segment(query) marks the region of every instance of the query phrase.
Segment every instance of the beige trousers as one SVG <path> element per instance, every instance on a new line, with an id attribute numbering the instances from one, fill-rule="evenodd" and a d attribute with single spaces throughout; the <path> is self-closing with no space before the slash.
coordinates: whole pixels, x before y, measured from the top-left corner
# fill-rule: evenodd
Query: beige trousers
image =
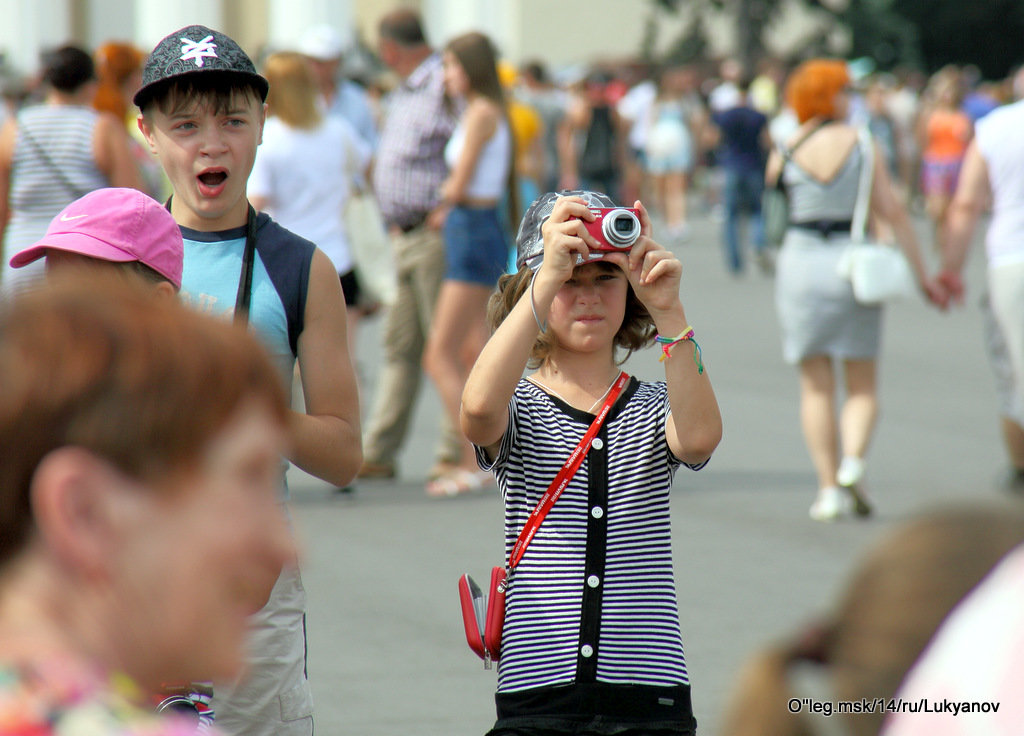
<path id="1" fill-rule="evenodd" d="M 397 296 L 387 313 L 383 337 L 383 365 L 363 440 L 364 460 L 371 463 L 394 464 L 396 455 L 406 438 L 415 403 L 423 378 L 422 357 L 446 265 L 442 233 L 422 226 L 409 232 L 391 236 L 397 272 Z M 441 423 L 436 460 L 457 463 L 461 457 L 461 436 L 452 425 L 445 412 L 441 412 Z"/>

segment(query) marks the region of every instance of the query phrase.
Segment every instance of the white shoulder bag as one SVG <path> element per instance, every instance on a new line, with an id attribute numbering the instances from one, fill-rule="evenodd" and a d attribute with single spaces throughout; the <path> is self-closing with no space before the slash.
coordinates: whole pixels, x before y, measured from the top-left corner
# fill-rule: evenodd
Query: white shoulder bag
<path id="1" fill-rule="evenodd" d="M 865 127 L 859 130 L 859 143 L 863 158 L 851 233 L 851 243 L 846 247 L 837 267 L 839 275 L 851 282 L 855 299 L 864 305 L 878 305 L 888 301 L 910 298 L 916 293 L 916 279 L 906 258 L 899 248 L 868 239 L 866 234 L 873 176 L 874 153 L 870 134 Z"/>

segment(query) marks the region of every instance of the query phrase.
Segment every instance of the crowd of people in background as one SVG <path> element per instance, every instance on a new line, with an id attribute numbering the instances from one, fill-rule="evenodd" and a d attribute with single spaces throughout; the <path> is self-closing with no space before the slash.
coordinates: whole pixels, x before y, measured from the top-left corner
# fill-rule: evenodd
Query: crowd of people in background
<path id="1" fill-rule="evenodd" d="M 581 187 L 610 193 L 618 202 L 643 197 L 668 243 L 684 243 L 689 237 L 688 215 L 706 211 L 723 223 L 721 241 L 724 266 L 737 276 L 744 271 L 747 249 L 764 274 L 772 271 L 771 255 L 764 249 L 759 224 L 757 171 L 762 171 L 770 151 L 798 126 L 785 100 L 784 85 L 792 65 L 770 57 L 746 71 L 732 58 L 657 62 L 624 60 L 585 67 L 554 68 L 537 58 L 515 65 L 496 54 L 503 108 L 514 139 L 517 206 L 520 213 L 540 192 Z M 942 250 L 947 212 L 975 122 L 996 107 L 1015 99 L 1011 79 L 984 80 L 975 66 L 946 67 L 929 76 L 913 70 L 859 71 L 851 77 L 850 122 L 868 126 L 880 148 L 895 189 L 913 212 L 925 213 L 933 223 L 935 249 Z M 59 162 L 74 176 L 94 177 L 81 185 L 82 192 L 101 183 L 136 186 L 159 199 L 170 193 L 165 179 L 145 149 L 128 99 L 140 76 L 145 53 L 128 42 L 111 41 L 98 48 L 87 66 L 67 72 L 90 83 L 68 112 L 91 107 L 99 113 L 101 132 L 92 144 L 102 171 L 73 171 L 89 162 Z M 351 52 L 336 29 L 323 25 L 310 28 L 291 48 L 266 49 L 262 61 L 281 51 L 298 54 L 309 66 L 320 114 L 350 128 L 363 156 L 373 156 L 401 75 L 385 63 L 349 75 L 345 58 Z M 6 206 L 13 218 L 10 252 L 17 248 L 20 223 L 30 214 L 42 224 L 80 189 L 61 184 L 47 205 L 25 198 L 26 175 L 13 172 L 13 134 L 18 115 L 70 92 L 71 81 L 53 80 L 55 57 L 51 54 L 33 80 L 5 77 L 2 118 L 9 118 L 7 147 L 0 159 L 6 178 Z M 373 312 L 373 295 L 358 293 L 358 282 L 347 279 L 347 304 Z M 369 160 L 350 165 L 344 175 L 359 192 L 365 186 Z M 110 143 L 106 128 L 110 118 L 126 121 L 127 142 Z M 737 125 L 739 107 L 766 117 L 766 125 Z M 511 237 L 517 218 L 502 215 L 506 237 Z M 448 95 L 448 114 L 455 114 L 463 101 Z M 343 273 L 354 270 L 348 256 L 337 256 Z M 66 55 L 87 50 L 69 46 L 60 52 Z M 27 160 L 18 166 L 47 167 Z"/>
<path id="2" fill-rule="evenodd" d="M 876 420 L 881 308 L 857 303 L 838 274 L 836 237 L 849 239 L 859 198 L 876 234 L 902 247 L 923 296 L 941 309 L 964 294 L 961 273 L 974 226 L 992 202 L 995 211 L 988 237 L 990 353 L 1003 384 L 1001 418 L 1014 479 L 1024 485 L 1024 348 L 1018 330 L 1024 297 L 1024 210 L 1018 195 L 1024 148 L 1010 143 L 1023 120 L 1024 75 L 985 81 L 974 67 L 946 67 L 929 76 L 907 70 L 879 71 L 837 60 L 763 60 L 752 70 L 732 58 L 658 62 L 627 60 L 561 69 L 534 58 L 513 65 L 482 32 L 464 33 L 435 48 L 413 10 L 399 8 L 379 22 L 379 72 L 350 73 L 343 38 L 329 26 L 312 27 L 290 47 L 266 49 L 253 60 L 224 34 L 194 25 L 165 38 L 151 54 L 119 40 L 91 52 L 71 44 L 44 53 L 37 80 L 5 87 L 0 132 L 0 302 L 16 305 L 0 319 L 0 376 L 21 376 L 12 352 L 30 346 L 49 370 L 58 364 L 40 331 L 68 318 L 144 355 L 140 367 L 200 385 L 204 371 L 184 357 L 199 340 L 217 371 L 247 371 L 249 384 L 208 400 L 220 412 L 165 469 L 212 485 L 226 441 L 257 455 L 252 478 L 232 454 L 227 474 L 262 491 L 263 507 L 229 557 L 241 569 L 247 548 L 265 562 L 258 580 L 238 583 L 256 652 L 247 680 L 217 689 L 218 723 L 227 733 L 312 733 L 312 704 L 305 673 L 305 599 L 293 545 L 273 499 L 286 493 L 280 456 L 344 491 L 352 481 L 394 478 L 424 375 L 441 397 L 436 460 L 424 487 L 430 496 L 452 496 L 500 485 L 506 504 L 506 540 L 531 510 L 524 491 L 538 460 L 561 462 L 563 425 L 587 417 L 620 382 L 618 355 L 658 341 L 665 356 L 693 349 L 693 361 L 666 361 L 666 383 L 629 383 L 624 404 L 637 415 L 611 414 L 595 458 L 647 431 L 653 458 L 590 476 L 614 488 L 650 471 L 665 542 L 649 555 L 668 556 L 668 490 L 676 467 L 703 468 L 722 435 L 722 417 L 679 297 L 680 254 L 692 245 L 692 218 L 707 215 L 719 223 L 723 269 L 741 279 L 751 263 L 775 284 L 783 357 L 798 369 L 801 426 L 819 487 L 808 513 L 817 522 L 873 512 L 861 482 Z M 948 610 L 1024 536 L 1019 515 L 966 513 L 909 527 L 867 561 L 832 620 L 755 660 L 738 689 L 731 733 L 805 733 L 783 709 L 790 691 L 830 676 L 833 697 L 890 697 Z M 96 584 L 95 566 L 111 565 L 111 590 L 138 593 L 130 564 L 147 530 L 169 540 L 176 520 L 199 519 L 198 502 L 170 483 L 165 501 L 137 493 L 160 474 L 135 454 L 165 450 L 144 444 L 120 457 L 106 445 L 71 451 L 47 434 L 54 455 L 18 470 L 19 530 L 41 528 L 46 542 L 10 548 L 24 564 L 2 583 L 31 602 L 94 605 L 98 632 L 82 630 L 87 640 L 116 630 L 118 613 L 84 586 L 67 593 L 65 578 Z M 273 361 L 251 343 L 162 306 L 150 316 L 161 326 L 181 320 L 158 354 L 144 351 L 145 326 L 90 305 L 79 285 L 46 299 L 27 288 L 82 251 L 53 255 L 55 223 L 96 217 L 77 213 L 93 191 L 172 230 L 177 261 L 163 277 L 186 304 L 252 321 Z M 536 657 L 535 640 L 555 631 L 538 618 L 548 602 L 521 598 L 499 680 L 497 734 L 518 734 L 539 716 L 555 731 L 569 732 L 578 706 L 551 682 L 599 667 L 576 641 L 577 621 L 566 619 L 557 677 Z M 623 623 L 621 678 L 634 680 L 657 706 L 632 701 L 617 713 L 621 733 L 645 733 L 658 712 L 674 733 L 694 730 L 669 557 L 654 605 L 635 604 L 650 631 L 668 631 L 663 651 L 635 642 Z M 158 689 L 160 666 L 180 679 L 238 674 L 241 643 L 197 664 L 96 646 L 104 665 L 117 660 L 147 688 Z M 898 632 L 868 606 L 874 596 L 892 610 L 888 573 L 904 562 L 907 575 L 937 579 L 950 559 L 970 558 L 962 577 L 925 592 Z M 592 204 L 636 206 L 640 247 L 591 262 L 594 237 L 580 230 Z M 354 365 L 357 321 L 383 307 L 382 363 L 373 400 L 360 404 Z M 760 209 L 765 182 L 781 180 L 790 192 L 790 226 L 778 252 L 767 247 Z M 103 526 L 76 527 L 47 505 L 107 483 L 90 497 L 119 544 L 99 544 Z M 385 232 L 394 289 L 386 295 L 370 287 L 359 246 Z M 181 35 L 222 47 L 223 59 L 182 69 Z M 578 335 L 570 308 L 577 300 L 594 299 L 587 327 L 617 310 L 618 322 Z M 542 586 L 562 554 L 549 548 L 519 575 Z M 25 406 L 0 403 L 0 435 L 14 442 Z M 898 638 L 878 672 L 861 667 L 864 637 L 882 649 Z M 607 496 L 581 513 L 591 527 L 618 523 Z M 114 389 L 121 433 L 159 422 L 160 415 L 131 416 Z M 935 254 L 919 244 L 909 213 L 928 217 Z M 40 643 L 64 646 L 57 616 L 35 630 Z M 146 312 L 147 297 L 117 287 L 112 303 Z M 180 397 L 158 381 L 135 387 L 140 400 Z M 631 598 L 604 574 L 604 558 L 586 585 Z M 34 665 L 34 654 L 0 629 L 0 647 Z M 193 531 L 198 550 L 216 546 L 215 519 Z M 373 227 L 345 215 L 358 198 L 371 202 Z M 121 231 L 99 260 L 128 263 Z M 606 614 L 581 585 L 580 603 L 592 624 Z M 28 510 L 30 482 L 40 467 L 49 471 L 34 489 L 45 505 Z M 22 611 L 0 607 L 0 624 L 24 625 Z M 979 549 L 936 543 L 969 532 Z M 648 531 L 629 528 L 614 543 L 626 548 Z M 289 410 L 292 385 L 301 385 L 305 411 Z M 15 387 L 42 398 L 47 390 L 24 380 Z M 196 411 L 176 417 L 177 426 L 206 420 Z M 68 349 L 93 350 L 71 329 Z M 196 168 L 216 148 L 226 163 Z M 946 681 L 938 660 L 921 677 Z M 173 515 L 138 527 L 159 506 Z M 639 587 L 647 572 L 630 569 L 622 574 Z M 72 494 L 62 472 L 84 479 Z M 113 703 L 116 687 L 91 684 Z M 100 371 L 88 379 L 111 391 Z M 524 365 L 539 370 L 521 383 Z"/>

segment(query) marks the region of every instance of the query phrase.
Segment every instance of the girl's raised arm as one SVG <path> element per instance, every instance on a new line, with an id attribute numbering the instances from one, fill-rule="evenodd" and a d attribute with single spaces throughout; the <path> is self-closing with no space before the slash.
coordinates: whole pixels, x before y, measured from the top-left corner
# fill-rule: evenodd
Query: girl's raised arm
<path id="1" fill-rule="evenodd" d="M 578 255 L 587 256 L 595 240 L 584 228 L 581 219 L 594 220 L 593 215 L 584 201 L 577 197 L 564 197 L 557 201 L 551 213 L 539 229 L 544 245 L 542 266 L 526 281 L 519 281 L 525 288 L 515 305 L 493 334 L 478 357 L 466 383 L 462 398 L 461 425 L 463 433 L 475 445 L 491 448 L 499 443 L 507 428 L 509 402 L 526 366 L 538 335 L 546 321 L 552 303 L 561 286 L 571 277 Z"/>
<path id="2" fill-rule="evenodd" d="M 671 413 L 666 426 L 666 439 L 674 455 L 688 464 L 698 464 L 708 459 L 721 440 L 722 420 L 716 397 L 695 343 L 686 337 L 690 328 L 679 294 L 682 265 L 675 256 L 651 238 L 650 219 L 643 205 L 638 200 L 634 206 L 639 210 L 643 235 L 627 257 L 623 254 L 613 254 L 605 257 L 618 263 L 626 273 L 637 296 L 645 305 L 657 328 L 659 336 L 667 340 L 680 339 L 673 345 L 660 342 L 660 347 L 667 348 L 663 354 Z"/>

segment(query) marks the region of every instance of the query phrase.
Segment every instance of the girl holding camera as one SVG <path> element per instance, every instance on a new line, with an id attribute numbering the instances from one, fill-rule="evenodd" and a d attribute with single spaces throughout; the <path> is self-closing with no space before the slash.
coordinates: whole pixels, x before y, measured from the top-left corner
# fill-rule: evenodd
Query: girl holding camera
<path id="1" fill-rule="evenodd" d="M 517 237 L 519 273 L 503 276 L 487 313 L 494 332 L 472 368 L 462 398 L 461 423 L 482 467 L 495 473 L 504 498 L 506 554 L 511 552 L 528 517 L 611 393 L 621 389 L 579 466 L 510 575 L 498 669 L 497 721 L 490 735 L 695 732 L 675 595 L 670 538 L 669 494 L 675 472 L 681 464 L 697 471 L 707 462 L 721 438 L 723 420 L 679 296 L 681 264 L 675 256 L 652 239 L 650 217 L 638 201 L 641 235 L 630 251 L 612 251 L 584 226 L 596 218 L 589 208 L 613 206 L 607 195 L 579 191 L 577 196 L 542 195 L 527 211 Z M 620 364 L 634 350 L 656 342 L 662 345 L 666 380 L 646 383 L 621 373 Z M 537 369 L 522 379 L 525 367 Z"/>

